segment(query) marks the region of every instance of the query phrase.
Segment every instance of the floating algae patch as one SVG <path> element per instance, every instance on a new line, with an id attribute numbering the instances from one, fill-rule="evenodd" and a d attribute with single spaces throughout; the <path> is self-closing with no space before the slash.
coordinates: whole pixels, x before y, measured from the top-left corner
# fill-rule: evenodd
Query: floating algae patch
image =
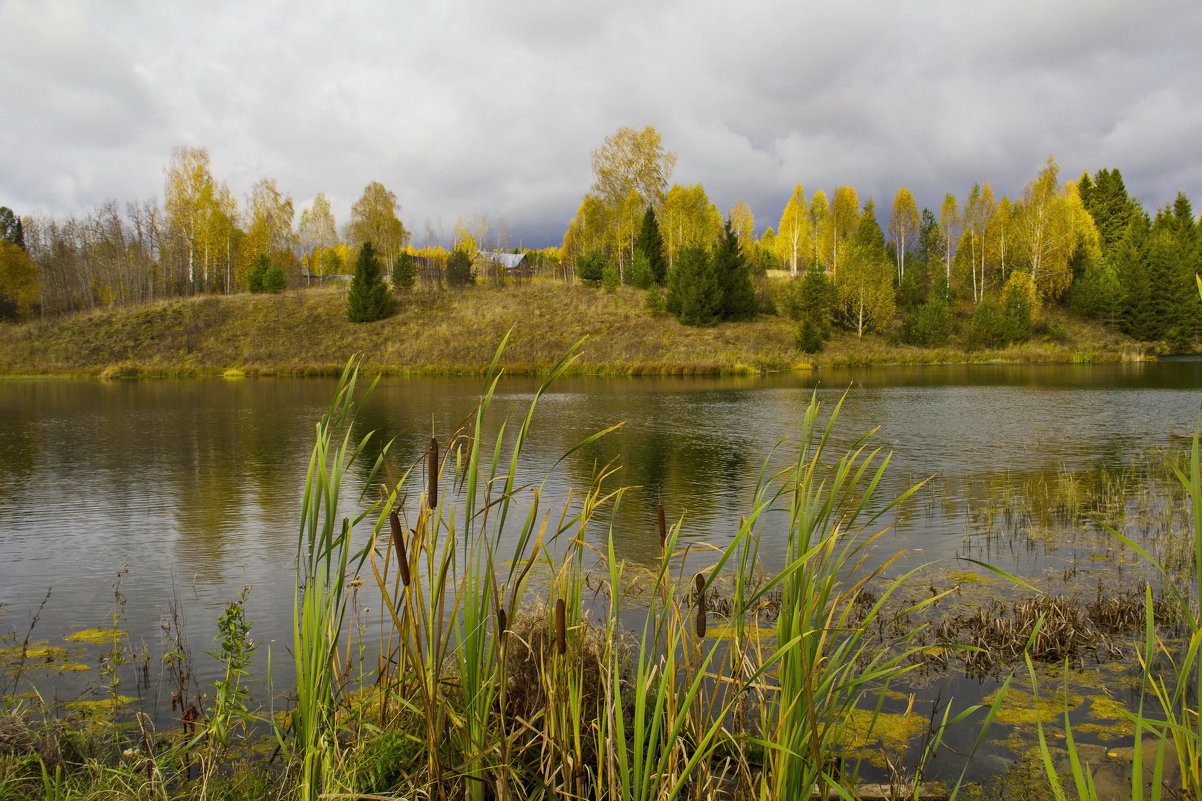
<path id="1" fill-rule="evenodd" d="M 134 698 L 119 695 L 91 700 L 81 700 L 70 702 L 65 705 L 68 710 L 75 711 L 86 717 L 100 717 L 110 715 L 120 707 L 134 702 Z"/>
<path id="2" fill-rule="evenodd" d="M 20 662 L 23 658 L 26 663 L 43 662 L 52 662 L 56 660 L 65 659 L 69 656 L 65 648 L 50 645 L 45 640 L 28 645 L 24 650 L 21 646 L 0 649 L 0 658 L 5 664 Z"/>
<path id="3" fill-rule="evenodd" d="M 1099 741 L 1106 742 L 1122 737 L 1132 737 L 1135 733 L 1135 727 L 1129 716 L 1128 709 L 1123 703 L 1104 694 L 1087 696 L 1090 703 L 1088 713 L 1093 720 L 1102 722 L 1087 722 L 1074 725 L 1074 731 L 1094 734 Z"/>
<path id="4" fill-rule="evenodd" d="M 924 732 L 927 721 L 921 715 L 898 713 L 875 713 L 871 710 L 855 708 L 845 715 L 846 725 L 841 738 L 844 755 L 856 759 L 863 759 L 875 765 L 885 767 L 887 754 L 904 752 L 912 738 Z"/>
<path id="5" fill-rule="evenodd" d="M 738 634 L 737 628 L 730 624 L 710 625 L 706 633 L 707 638 L 724 639 L 735 639 Z M 746 624 L 743 629 L 742 636 L 749 640 L 763 640 L 775 636 L 775 630 Z"/>
<path id="6" fill-rule="evenodd" d="M 1011 688 L 1007 690 L 995 717 L 996 722 L 1005 725 L 1019 727 L 1034 726 L 1038 724 L 1052 724 L 1062 721 L 1066 708 L 1071 711 L 1079 707 L 1085 699 L 1079 694 L 1061 689 L 1038 697 L 1020 690 Z M 995 691 L 982 700 L 987 706 L 996 700 L 999 691 Z"/>
<path id="7" fill-rule="evenodd" d="M 120 629 L 110 628 L 89 628 L 68 635 L 63 639 L 72 642 L 100 645 L 106 645 L 114 643 L 126 633 Z"/>
<path id="8" fill-rule="evenodd" d="M 951 584 L 960 586 L 969 585 L 994 583 L 994 577 L 971 571 L 953 571 L 945 576 L 946 581 Z"/>

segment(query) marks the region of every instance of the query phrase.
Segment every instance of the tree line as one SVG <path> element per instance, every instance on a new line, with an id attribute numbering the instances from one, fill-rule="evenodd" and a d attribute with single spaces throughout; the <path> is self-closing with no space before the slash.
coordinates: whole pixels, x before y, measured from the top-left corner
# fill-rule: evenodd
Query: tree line
<path id="1" fill-rule="evenodd" d="M 701 325 L 768 312 L 797 320 L 799 345 L 812 351 L 837 328 L 856 334 L 883 333 L 917 345 L 941 346 L 958 331 L 971 346 L 995 347 L 1026 339 L 1056 305 L 1108 324 L 1137 339 L 1164 342 L 1175 351 L 1196 348 L 1202 330 L 1202 312 L 1194 296 L 1194 274 L 1202 271 L 1202 229 L 1185 194 L 1152 214 L 1130 195 L 1117 168 L 1065 182 L 1051 158 L 1017 198 L 998 197 L 988 183 L 975 184 L 962 199 L 948 193 L 937 211 L 920 209 L 908 188 L 899 188 L 885 214 L 849 185 L 808 195 L 800 184 L 792 191 L 776 224 L 759 233 L 749 204 L 739 199 L 724 217 L 700 184 L 669 184 L 677 160 L 650 125 L 642 130 L 621 128 L 592 153 L 594 184 L 585 195 L 558 248 L 529 253 L 542 272 L 612 289 L 623 283 L 643 288 L 651 311 L 667 310 L 688 324 Z M 378 181 L 367 184 L 344 227 L 337 226 L 328 199 L 321 193 L 296 217 L 293 199 L 267 177 L 255 183 L 241 207 L 226 184 L 214 177 L 205 148 L 179 147 L 165 169 L 164 202 L 107 203 L 80 218 L 21 217 L 0 205 L 0 319 L 61 313 L 191 294 L 279 290 L 314 276 L 351 273 L 368 241 L 383 274 L 412 271 L 418 281 L 441 285 L 464 267 L 489 235 L 502 239 L 486 220 L 456 221 L 452 248 L 413 249 L 395 194 Z"/>
<path id="2" fill-rule="evenodd" d="M 837 327 L 861 337 L 868 332 L 887 333 L 913 345 L 945 345 L 958 327 L 970 346 L 997 347 L 1027 339 L 1049 308 L 1061 305 L 1080 315 L 1104 322 L 1139 340 L 1164 342 L 1173 350 L 1197 349 L 1202 331 L 1202 313 L 1193 276 L 1202 271 L 1202 228 L 1185 193 L 1151 215 L 1127 190 L 1119 169 L 1104 169 L 1064 183 L 1052 157 L 1016 198 L 998 197 L 987 182 L 974 185 L 963 199 L 947 193 L 937 212 L 920 208 L 906 186 L 896 191 L 883 229 L 873 199 L 862 204 L 853 186 L 807 195 L 799 183 L 785 204 L 778 223 L 757 235 L 750 205 L 739 199 L 724 218 L 701 185 L 668 184 L 675 162 L 653 127 L 637 131 L 623 127 L 592 154 L 595 181 L 565 233 L 560 254 L 584 280 L 599 283 L 608 271 L 614 281 L 648 287 L 648 307 L 659 308 L 658 286 L 667 290 L 667 308 L 683 321 L 701 325 L 767 310 L 797 319 L 799 345 L 813 351 Z M 701 270 L 699 248 L 714 262 L 726 264 L 735 250 L 758 286 L 753 303 L 724 304 L 724 290 Z M 682 312 L 673 287 L 704 288 L 723 314 Z M 663 232 L 652 246 L 645 236 L 650 227 Z M 649 279 L 646 263 L 665 265 Z M 767 274 L 787 276 L 782 283 L 762 279 Z"/>

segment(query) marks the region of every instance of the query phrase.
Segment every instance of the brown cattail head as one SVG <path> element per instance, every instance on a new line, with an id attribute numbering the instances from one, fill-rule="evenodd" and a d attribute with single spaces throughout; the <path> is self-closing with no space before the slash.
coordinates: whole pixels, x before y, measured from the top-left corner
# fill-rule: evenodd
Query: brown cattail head
<path id="1" fill-rule="evenodd" d="M 432 437 L 429 443 L 427 457 L 427 507 L 433 509 L 437 507 L 438 497 L 438 484 L 439 450 L 437 440 Z"/>
<path id="2" fill-rule="evenodd" d="M 705 638 L 707 623 L 707 614 L 705 598 L 705 577 L 700 573 L 695 575 L 696 601 L 695 631 L 698 638 Z"/>
<path id="3" fill-rule="evenodd" d="M 404 586 L 408 587 L 411 579 L 403 531 L 399 518 L 398 513 L 395 509 L 390 512 L 389 517 L 392 539 L 398 562 L 398 567 L 401 580 Z"/>
<path id="4" fill-rule="evenodd" d="M 566 653 L 566 607 L 565 602 L 561 599 L 557 599 L 555 603 L 554 614 L 554 632 L 556 648 L 557 652 L 562 655 Z"/>
<path id="5" fill-rule="evenodd" d="M 498 637 L 503 639 L 507 629 L 507 615 L 504 608 L 498 608 L 496 613 L 497 621 Z"/>
<path id="6" fill-rule="evenodd" d="M 661 550 L 661 554 L 665 552 L 667 545 L 667 534 L 665 514 L 664 508 L 661 501 L 657 506 L 657 526 L 659 539 Z"/>

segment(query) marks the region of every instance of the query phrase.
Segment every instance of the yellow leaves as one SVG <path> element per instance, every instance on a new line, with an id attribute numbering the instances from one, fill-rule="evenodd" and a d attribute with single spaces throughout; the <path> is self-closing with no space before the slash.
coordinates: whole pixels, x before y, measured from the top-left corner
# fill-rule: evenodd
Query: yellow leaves
<path id="1" fill-rule="evenodd" d="M 775 242 L 776 252 L 782 263 L 788 267 L 791 273 L 796 274 L 803 269 L 812 249 L 812 232 L 802 185 L 798 184 L 782 213 Z"/>
<path id="2" fill-rule="evenodd" d="M 39 286 L 35 266 L 23 249 L 14 244 L 0 240 L 0 314 L 4 314 L 3 302 L 12 303 L 18 316 L 27 314 L 39 298 Z"/>
<path id="3" fill-rule="evenodd" d="M 652 125 L 640 131 L 622 126 L 591 154 L 595 181 L 592 192 L 601 198 L 608 207 L 615 208 L 634 190 L 643 200 L 643 205 L 659 206 L 664 201 L 664 192 L 677 161 L 676 154 L 664 150 L 661 136 Z"/>

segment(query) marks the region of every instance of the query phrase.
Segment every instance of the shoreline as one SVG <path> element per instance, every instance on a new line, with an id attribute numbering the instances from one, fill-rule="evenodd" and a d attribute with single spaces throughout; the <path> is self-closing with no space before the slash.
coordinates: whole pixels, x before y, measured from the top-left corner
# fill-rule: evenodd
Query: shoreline
<path id="1" fill-rule="evenodd" d="M 375 323 L 351 324 L 344 319 L 345 297 L 339 289 L 297 289 L 278 295 L 204 296 L 86 312 L 51 320 L 0 326 L 0 378 L 60 377 L 118 379 L 249 377 L 338 377 L 353 354 L 363 356 L 362 369 L 387 377 L 483 376 L 502 337 L 509 336 L 503 368 L 509 375 L 544 376 L 574 344 L 583 340 L 579 358 L 563 374 L 572 376 L 623 377 L 648 376 L 755 376 L 841 368 L 989 364 L 1086 364 L 1156 362 L 1155 344 L 1135 342 L 1097 324 L 1067 316 L 1056 317 L 1067 333 L 1059 340 L 1042 337 L 1008 349 L 972 351 L 956 344 L 929 349 L 894 343 L 886 336 L 837 335 L 818 354 L 806 355 L 795 347 L 796 322 L 769 315 L 707 328 L 688 328 L 669 316 L 646 313 L 641 292 L 624 287 L 611 294 L 580 286 L 538 281 L 501 287 L 481 286 L 462 292 L 416 292 L 400 301 L 395 315 Z"/>

